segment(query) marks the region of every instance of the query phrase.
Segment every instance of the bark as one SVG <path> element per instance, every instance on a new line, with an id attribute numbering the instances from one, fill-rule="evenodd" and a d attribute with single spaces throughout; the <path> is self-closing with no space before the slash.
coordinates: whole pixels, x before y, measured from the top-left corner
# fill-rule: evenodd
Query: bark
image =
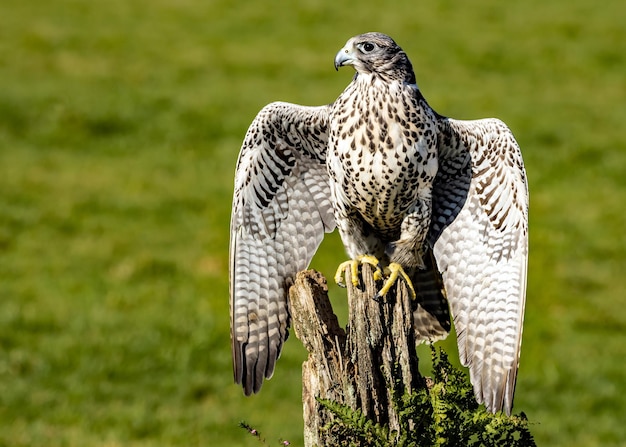
<path id="1" fill-rule="evenodd" d="M 290 302 L 295 333 L 310 354 L 303 366 L 302 374 L 303 380 L 304 436 L 306 447 L 340 444 L 341 433 L 326 428 L 333 417 L 316 399 L 329 399 L 360 410 L 373 421 L 388 424 L 391 430 L 399 430 L 399 417 L 393 405 L 393 399 L 424 385 L 424 379 L 419 375 L 412 315 L 413 301 L 403 280 L 399 280 L 386 296 L 377 302 L 374 298 L 381 284 L 374 282 L 372 268 L 368 265 L 363 265 L 359 287 L 352 286 L 349 272 L 346 277 L 349 312 L 347 328 L 341 328 L 331 306 L 325 278 L 319 273 L 311 270 L 299 273 L 293 286 L 290 290 Z"/>

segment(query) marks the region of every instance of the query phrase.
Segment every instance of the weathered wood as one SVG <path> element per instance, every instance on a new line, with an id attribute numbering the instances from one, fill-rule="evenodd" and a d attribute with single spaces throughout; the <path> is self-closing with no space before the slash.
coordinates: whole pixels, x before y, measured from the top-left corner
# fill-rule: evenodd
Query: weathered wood
<path id="1" fill-rule="evenodd" d="M 336 433 L 323 429 L 332 417 L 315 398 L 328 399 L 359 409 L 375 422 L 388 423 L 391 430 L 399 430 L 399 420 L 392 402 L 393 396 L 400 396 L 423 385 L 424 381 L 419 373 L 412 313 L 413 302 L 403 280 L 399 281 L 384 299 L 376 301 L 374 297 L 380 285 L 374 281 L 371 266 L 363 265 L 360 284 L 356 287 L 352 285 L 350 275 L 346 277 L 349 311 L 347 330 L 341 328 L 331 306 L 325 279 L 320 273 L 311 270 L 299 273 L 290 292 L 293 326 L 297 336 L 303 343 L 310 355 L 303 365 L 303 395 L 305 438 L 305 447 L 334 445 L 341 441 Z"/>
<path id="2" fill-rule="evenodd" d="M 315 270 L 298 273 L 294 286 L 290 290 L 290 301 L 293 324 L 296 335 L 302 342 L 309 353 L 309 357 L 303 364 L 302 370 L 303 382 L 303 396 L 304 434 L 305 446 L 320 446 L 329 445 L 329 434 L 322 429 L 329 421 L 330 415 L 323 411 L 316 397 L 332 399 L 342 402 L 347 402 L 346 397 L 353 394 L 350 388 L 352 371 L 344 369 L 349 366 L 344 361 L 346 334 L 339 324 L 330 302 L 325 278 Z"/>

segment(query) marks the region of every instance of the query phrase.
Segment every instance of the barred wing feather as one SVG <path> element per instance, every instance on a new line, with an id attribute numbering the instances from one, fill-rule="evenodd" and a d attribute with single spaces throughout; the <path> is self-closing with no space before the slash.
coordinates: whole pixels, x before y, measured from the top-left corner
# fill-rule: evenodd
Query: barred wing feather
<path id="1" fill-rule="evenodd" d="M 264 379 L 271 377 L 290 325 L 287 291 L 295 274 L 308 266 L 325 233 L 333 230 L 335 225 L 330 200 L 329 182 L 325 164 L 328 114 L 327 107 L 307 107 L 284 103 L 272 103 L 262 109 L 250 126 L 243 143 L 236 169 L 233 208 L 231 219 L 230 263 L 231 338 L 235 381 L 242 385 L 246 394 L 258 392 Z"/>
<path id="2" fill-rule="evenodd" d="M 525 173 L 520 150 L 511 132 L 505 124 L 495 119 L 472 121 L 462 121 L 443 119 L 440 124 L 440 166 L 433 193 L 433 212 L 430 239 L 451 308 L 457 333 L 460 361 L 469 369 L 477 400 L 493 412 L 503 410 L 510 415 L 519 361 L 525 300 L 528 247 L 528 193 Z"/>

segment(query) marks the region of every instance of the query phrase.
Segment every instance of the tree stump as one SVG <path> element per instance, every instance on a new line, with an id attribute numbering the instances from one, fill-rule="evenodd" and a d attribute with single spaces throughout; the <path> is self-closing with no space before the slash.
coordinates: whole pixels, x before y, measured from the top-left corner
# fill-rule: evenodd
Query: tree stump
<path id="1" fill-rule="evenodd" d="M 304 438 L 306 447 L 333 445 L 339 444 L 341 434 L 324 429 L 333 417 L 316 399 L 328 399 L 360 410 L 369 418 L 375 422 L 389 425 L 390 430 L 400 430 L 399 417 L 393 405 L 393 396 L 399 397 L 425 385 L 419 373 L 412 311 L 414 304 L 404 281 L 399 280 L 386 297 L 379 301 L 373 300 L 379 288 L 373 278 L 373 269 L 368 265 L 362 265 L 361 284 L 356 287 L 352 285 L 350 274 L 346 274 L 349 315 L 348 324 L 345 329 L 341 328 L 331 306 L 325 278 L 318 272 L 312 270 L 300 272 L 290 290 L 290 302 L 295 333 L 310 354 L 303 366 L 302 374 L 303 380 Z"/>

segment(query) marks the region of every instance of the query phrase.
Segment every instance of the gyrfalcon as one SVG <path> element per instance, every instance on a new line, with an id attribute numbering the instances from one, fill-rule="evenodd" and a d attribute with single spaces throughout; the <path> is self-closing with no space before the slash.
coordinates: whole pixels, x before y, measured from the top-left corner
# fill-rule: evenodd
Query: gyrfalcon
<path id="1" fill-rule="evenodd" d="M 231 337 L 235 379 L 247 394 L 258 392 L 264 379 L 271 377 L 291 322 L 287 293 L 297 272 L 307 268 L 325 233 L 337 228 L 351 260 L 342 264 L 334 277 L 342 284 L 345 268 L 354 271 L 364 261 L 375 265 L 378 277 L 384 279 L 378 297 L 385 295 L 395 280 L 405 281 L 414 290 L 416 331 L 419 341 L 431 342 L 446 336 L 450 328 L 448 301 L 457 333 L 460 361 L 468 367 L 477 400 L 491 411 L 511 412 L 520 352 L 526 289 L 528 242 L 528 189 L 521 151 L 509 128 L 498 119 L 459 121 L 439 115 L 427 103 L 417 85 L 412 65 L 404 51 L 389 37 L 380 33 L 367 33 L 350 38 L 334 59 L 335 68 L 350 65 L 356 70 L 353 80 L 331 105 L 309 107 L 280 102 L 268 104 L 258 114 L 247 131 L 237 162 L 231 223 L 230 268 Z"/>

